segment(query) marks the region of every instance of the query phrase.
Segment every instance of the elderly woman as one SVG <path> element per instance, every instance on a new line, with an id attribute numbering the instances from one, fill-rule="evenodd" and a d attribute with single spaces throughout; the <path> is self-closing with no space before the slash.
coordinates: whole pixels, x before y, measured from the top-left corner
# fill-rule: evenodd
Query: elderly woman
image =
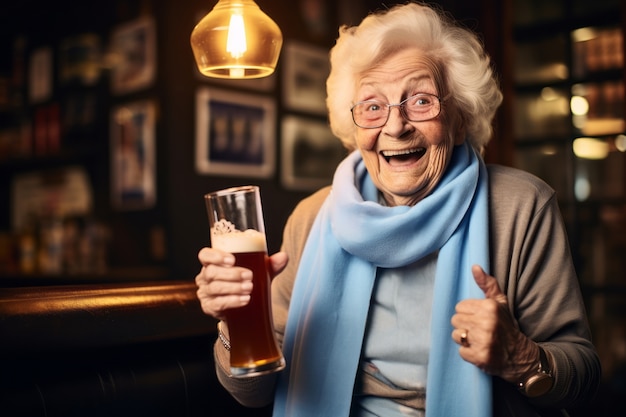
<path id="1" fill-rule="evenodd" d="M 489 61 L 477 37 L 428 6 L 411 3 L 369 16 L 357 27 L 343 28 L 330 56 L 332 69 L 327 84 L 331 128 L 351 152 L 337 168 L 332 185 L 301 201 L 286 224 L 282 250 L 270 258 L 275 278 L 272 285 L 273 317 L 288 367 L 281 373 L 240 380 L 228 375 L 229 353 L 219 340 L 214 347 L 218 379 L 240 403 L 253 407 L 274 403 L 274 416 L 354 417 L 377 416 L 526 416 L 555 415 L 591 397 L 599 385 L 600 365 L 592 342 L 566 235 L 553 190 L 536 177 L 514 169 L 485 165 L 480 154 L 492 135 L 491 121 L 502 98 Z M 235 266 L 232 254 L 205 247 L 198 253 L 202 268 L 196 279 L 203 312 L 223 320 L 225 310 L 247 304 L 252 285 L 249 271 Z M 223 321 L 221 330 L 228 339 L 228 325 Z"/>

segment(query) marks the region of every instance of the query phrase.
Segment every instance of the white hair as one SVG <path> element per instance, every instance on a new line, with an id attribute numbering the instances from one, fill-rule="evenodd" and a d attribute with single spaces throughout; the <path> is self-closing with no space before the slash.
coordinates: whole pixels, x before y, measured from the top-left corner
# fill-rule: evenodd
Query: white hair
<path id="1" fill-rule="evenodd" d="M 503 98 L 489 60 L 482 44 L 474 33 L 462 27 L 439 11 L 428 6 L 416 3 L 395 6 L 388 10 L 371 14 L 364 19 L 359 26 L 352 27 L 342 26 L 335 46 L 331 49 L 330 56 L 331 71 L 327 81 L 327 104 L 331 129 L 349 151 L 355 149 L 356 128 L 351 117 L 350 109 L 354 102 L 358 77 L 398 50 L 417 47 L 434 66 L 437 70 L 433 77 L 440 96 L 445 98 L 442 114 L 446 114 L 446 107 L 454 105 L 460 116 L 467 139 L 473 147 L 482 152 L 492 135 L 492 119 Z"/>

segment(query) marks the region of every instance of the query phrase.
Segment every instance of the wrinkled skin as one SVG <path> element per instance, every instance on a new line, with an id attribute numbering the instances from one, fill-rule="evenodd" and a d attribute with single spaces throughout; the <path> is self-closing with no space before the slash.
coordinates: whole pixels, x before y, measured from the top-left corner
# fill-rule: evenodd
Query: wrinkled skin
<path id="1" fill-rule="evenodd" d="M 431 120 L 416 122 L 407 121 L 402 115 L 398 107 L 392 107 L 386 124 L 380 128 L 370 129 L 358 128 L 356 134 L 356 145 L 362 156 L 369 174 L 376 186 L 383 195 L 388 205 L 414 205 L 430 193 L 442 178 L 455 146 L 465 141 L 460 128 L 451 122 L 455 119 L 455 109 L 444 105 L 442 112 L 439 116 Z M 390 56 L 377 66 L 366 72 L 358 81 L 355 102 L 375 99 L 387 103 L 399 103 L 408 97 L 418 93 L 441 94 L 437 89 L 430 70 L 432 63 L 421 55 L 421 51 L 414 49 L 407 49 Z"/>

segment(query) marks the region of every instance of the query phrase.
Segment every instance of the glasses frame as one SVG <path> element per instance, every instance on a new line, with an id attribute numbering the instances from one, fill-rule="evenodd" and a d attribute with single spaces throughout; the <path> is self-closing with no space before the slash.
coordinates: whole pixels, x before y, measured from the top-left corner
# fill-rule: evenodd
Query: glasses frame
<path id="1" fill-rule="evenodd" d="M 441 112 L 443 100 L 438 95 L 427 93 L 417 93 L 405 99 L 399 103 L 384 103 L 378 100 L 366 100 L 355 103 L 350 109 L 353 121 L 356 126 L 366 129 L 376 129 L 385 126 L 388 121 L 392 107 L 397 107 L 399 110 L 403 118 L 412 122 L 422 122 L 432 120 L 439 116 Z M 386 119 L 380 125 L 370 126 L 363 126 L 358 123 L 355 118 L 354 109 L 358 106 L 365 103 L 377 103 L 386 107 L 387 111 Z M 438 111 L 432 116 L 422 119 L 415 120 L 408 117 L 405 108 L 406 102 L 420 96 L 427 96 L 435 99 L 438 103 Z"/>

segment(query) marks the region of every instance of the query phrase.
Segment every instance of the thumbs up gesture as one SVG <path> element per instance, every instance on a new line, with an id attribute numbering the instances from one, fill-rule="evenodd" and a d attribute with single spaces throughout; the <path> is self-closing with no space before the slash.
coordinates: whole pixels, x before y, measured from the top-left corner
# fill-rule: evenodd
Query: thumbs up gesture
<path id="1" fill-rule="evenodd" d="M 472 271 L 476 284 L 481 288 L 485 295 L 485 299 L 468 299 L 460 301 L 456 306 L 456 312 L 451 319 L 451 323 L 454 328 L 452 335 L 453 340 L 460 345 L 459 354 L 464 360 L 473 364 L 489 374 L 497 376 L 515 384 L 531 373 L 535 371 L 539 358 L 538 345 L 520 331 L 514 318 L 510 312 L 506 295 L 502 293 L 495 277 L 488 275 L 479 265 L 473 265 Z"/>

